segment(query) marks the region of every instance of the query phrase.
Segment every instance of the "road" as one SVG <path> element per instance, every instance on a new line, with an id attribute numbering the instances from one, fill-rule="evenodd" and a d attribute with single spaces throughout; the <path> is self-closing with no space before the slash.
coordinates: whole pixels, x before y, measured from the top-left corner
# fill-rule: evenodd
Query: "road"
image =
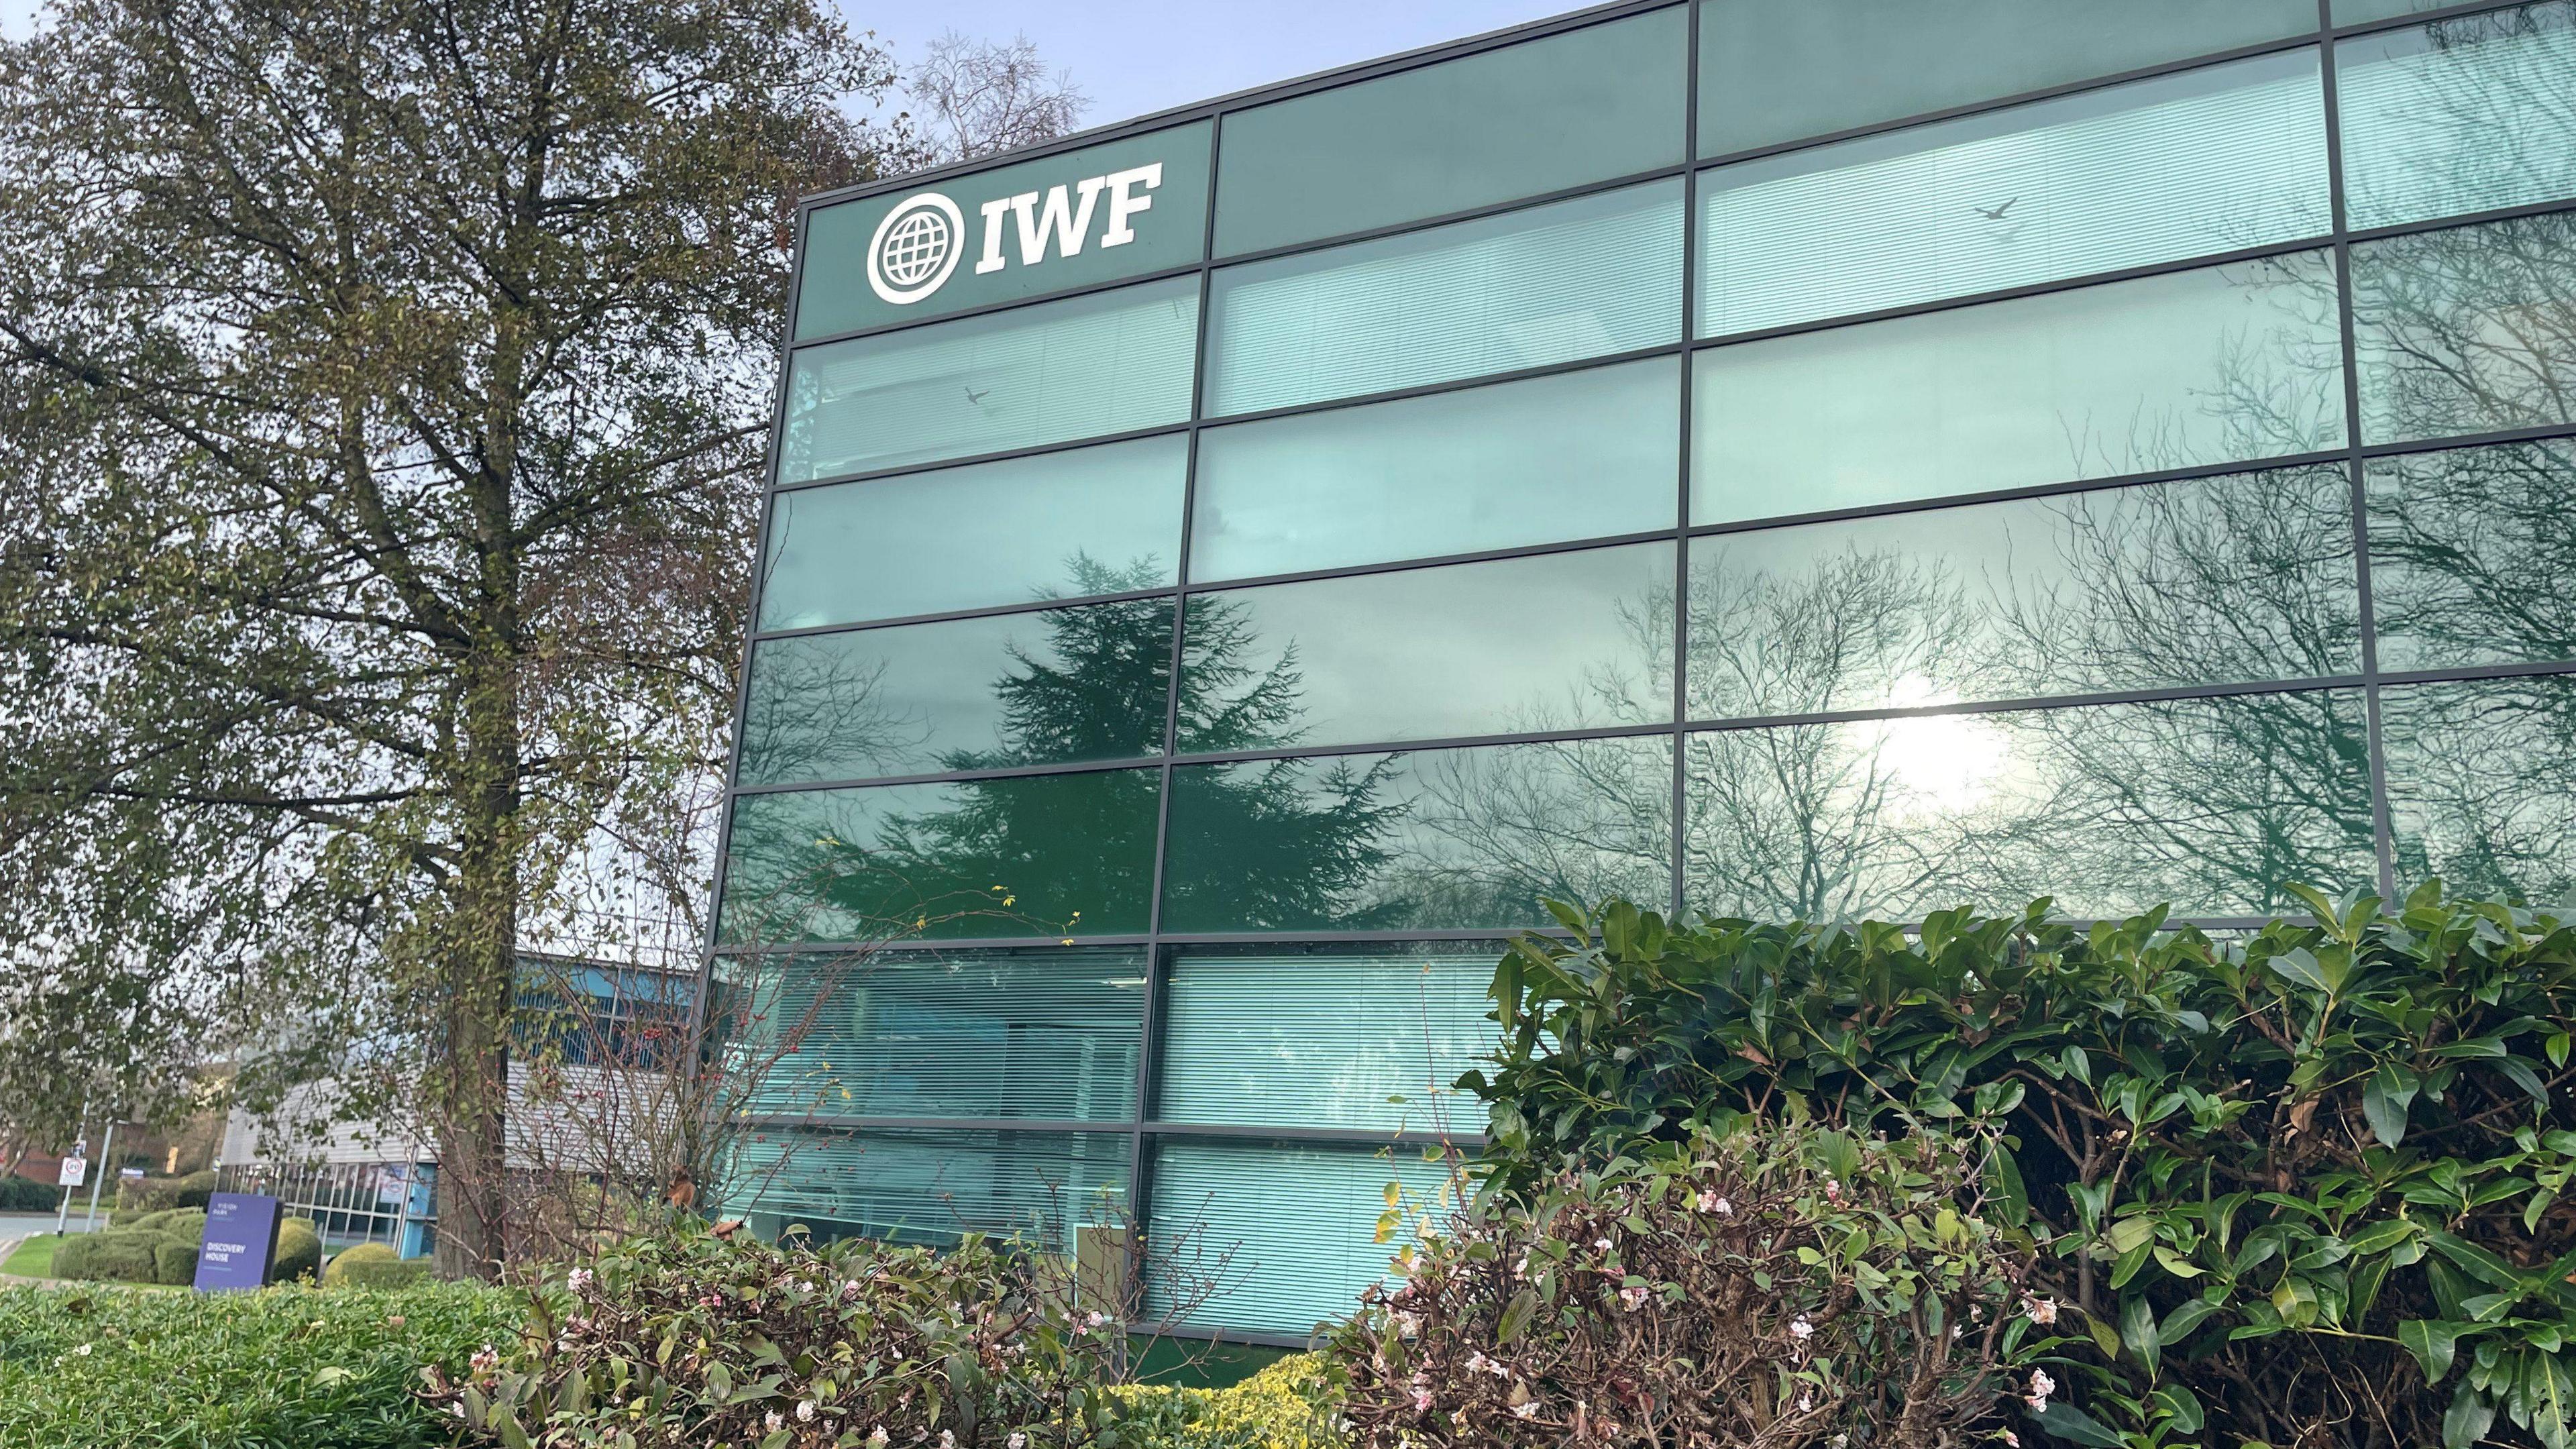
<path id="1" fill-rule="evenodd" d="M 53 1213 L 39 1214 L 0 1214 L 0 1242 L 13 1242 L 38 1233 L 54 1232 L 56 1218 Z M 76 1203 L 70 1217 L 69 1230 L 75 1232 L 85 1231 L 85 1198 Z M 107 1204 L 103 1198 L 98 1221 L 104 1226 L 107 1216 Z"/>

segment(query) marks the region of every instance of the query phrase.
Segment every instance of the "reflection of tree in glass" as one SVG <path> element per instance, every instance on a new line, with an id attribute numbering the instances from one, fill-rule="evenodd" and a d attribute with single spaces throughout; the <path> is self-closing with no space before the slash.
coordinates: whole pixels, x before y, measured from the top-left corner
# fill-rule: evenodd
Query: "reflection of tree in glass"
<path id="1" fill-rule="evenodd" d="M 766 783 L 916 773 L 931 768 L 923 750 L 933 727 L 916 712 L 902 712 L 885 700 L 887 664 L 838 647 L 839 636 L 773 640 L 756 647 L 739 766 L 745 783 Z"/>
<path id="2" fill-rule="evenodd" d="M 1174 820 L 1170 851 L 1228 860 L 1233 869 L 1196 878 L 1193 889 L 1232 897 L 1192 902 L 1194 910 L 1237 920 L 1328 910 L 1385 860 L 1378 838 L 1402 812 L 1380 800 L 1389 765 L 1336 763 L 1314 776 L 1282 762 L 1249 765 L 1194 777 L 1192 810 Z M 1170 682 L 1171 653 L 1138 645 L 1155 634 L 1142 627 L 1171 606 L 1158 598 L 1051 615 L 1044 653 L 1014 650 L 1012 669 L 993 686 L 1004 703 L 1003 745 L 996 750 L 952 753 L 945 764 L 955 770 L 1005 768 L 1078 750 L 1100 756 L 1148 756 L 1162 753 L 1161 713 Z M 1115 867 L 1108 852 L 1089 848 L 1149 805 L 1157 777 L 1132 771 L 1078 810 L 1065 811 L 995 781 L 957 785 L 955 805 L 937 812 L 891 817 L 881 831 L 882 854 L 911 880 L 1030 881 L 1043 869 L 1053 899 L 1084 899 L 1084 872 Z M 1184 671 L 1217 687 L 1198 691 L 1181 731 L 1201 750 L 1261 749 L 1290 745 L 1297 738 L 1299 679 L 1293 646 L 1257 675 L 1244 661 L 1255 649 L 1238 605 L 1214 595 L 1193 601 L 1182 646 Z M 1084 593 L 1108 593 L 1139 587 L 1144 575 L 1124 576 L 1085 563 L 1076 575 Z"/>
<path id="3" fill-rule="evenodd" d="M 2416 880 L 2437 874 L 2463 892 L 2498 892 L 2543 905 L 2576 901 L 2576 737 L 2576 677 L 2544 677 L 2388 688 L 2384 695 L 2384 734 L 2392 761 L 2390 799 L 2400 880 Z"/>

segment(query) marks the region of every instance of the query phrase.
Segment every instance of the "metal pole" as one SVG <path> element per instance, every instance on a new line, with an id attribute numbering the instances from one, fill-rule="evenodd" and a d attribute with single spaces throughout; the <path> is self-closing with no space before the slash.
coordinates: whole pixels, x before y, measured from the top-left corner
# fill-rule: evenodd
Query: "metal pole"
<path id="1" fill-rule="evenodd" d="M 67 1233 L 68 1210 L 73 1190 L 67 1185 L 62 1188 L 62 1198 L 58 1209 L 57 1238 Z M 76 1129 L 75 1156 L 84 1155 L 86 1146 L 85 1131 L 88 1101 L 85 1097 Z"/>
<path id="2" fill-rule="evenodd" d="M 86 1223 L 87 1231 L 96 1232 L 99 1200 L 106 1168 L 113 1160 L 113 1142 L 116 1123 L 112 1118 L 107 1124 L 96 1170 L 91 1175 L 90 1194 Z"/>

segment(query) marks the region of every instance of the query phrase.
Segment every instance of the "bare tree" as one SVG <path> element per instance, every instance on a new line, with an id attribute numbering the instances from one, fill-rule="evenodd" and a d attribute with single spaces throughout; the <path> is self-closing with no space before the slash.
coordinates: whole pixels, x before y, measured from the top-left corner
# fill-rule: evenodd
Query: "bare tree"
<path id="1" fill-rule="evenodd" d="M 951 29 L 930 42 L 924 55 L 904 73 L 900 89 L 921 109 L 930 164 L 950 163 L 1005 152 L 1049 140 L 1074 130 L 1090 101 L 1065 71 L 1048 72 L 1035 45 L 1022 34 L 1006 42 L 972 39 Z"/>

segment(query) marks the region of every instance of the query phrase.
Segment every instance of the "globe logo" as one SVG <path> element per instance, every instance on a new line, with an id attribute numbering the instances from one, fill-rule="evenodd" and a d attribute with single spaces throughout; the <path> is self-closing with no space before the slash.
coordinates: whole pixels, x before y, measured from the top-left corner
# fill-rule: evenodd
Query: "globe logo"
<path id="1" fill-rule="evenodd" d="M 963 215 L 956 203 L 941 193 L 925 192 L 908 197 L 889 210 L 878 225 L 868 248 L 866 267 L 871 288 L 885 302 L 900 306 L 919 302 L 936 292 L 953 272 L 962 253 Z"/>

